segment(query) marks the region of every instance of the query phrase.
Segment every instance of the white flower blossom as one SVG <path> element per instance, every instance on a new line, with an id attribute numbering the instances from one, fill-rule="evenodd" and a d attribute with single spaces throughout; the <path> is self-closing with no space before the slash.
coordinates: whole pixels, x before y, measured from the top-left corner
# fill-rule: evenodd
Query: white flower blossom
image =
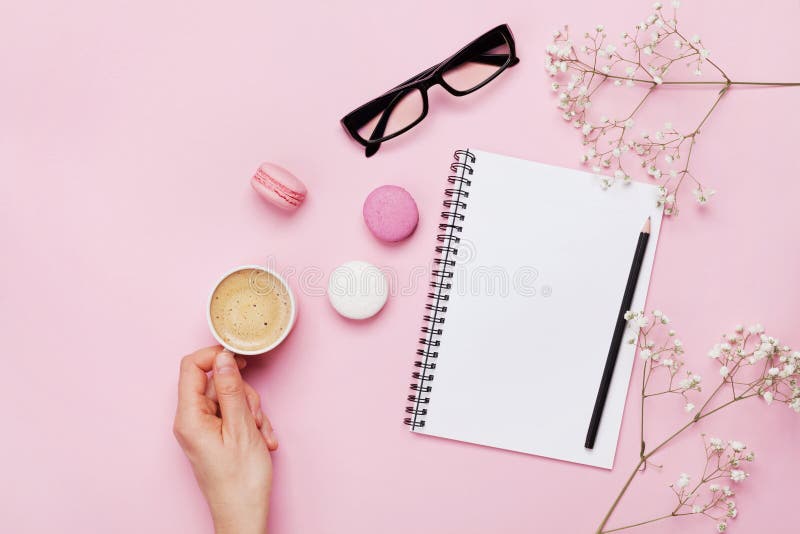
<path id="1" fill-rule="evenodd" d="M 691 477 L 686 473 L 681 473 L 675 485 L 679 488 L 683 488 L 687 486 L 688 486 Z"/>
<path id="2" fill-rule="evenodd" d="M 738 483 L 744 481 L 749 475 L 743 471 L 741 470 L 733 469 L 735 470 L 731 470 L 730 475 L 731 480 Z"/>
<path id="3" fill-rule="evenodd" d="M 693 193 L 697 201 L 701 205 L 705 205 L 716 192 L 712 189 L 705 190 L 700 187 L 698 187 L 693 190 Z"/>
<path id="4" fill-rule="evenodd" d="M 693 403 L 686 403 L 685 407 L 684 405 L 684 410 L 688 413 L 692 412 L 694 410 L 695 406 Z"/>

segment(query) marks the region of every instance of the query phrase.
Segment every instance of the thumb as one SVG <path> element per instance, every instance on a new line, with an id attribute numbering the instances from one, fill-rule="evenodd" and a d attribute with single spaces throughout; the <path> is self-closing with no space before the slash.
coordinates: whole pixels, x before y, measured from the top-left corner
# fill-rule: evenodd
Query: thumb
<path id="1" fill-rule="evenodd" d="M 223 350 L 215 356 L 213 379 L 223 422 L 223 429 L 233 433 L 241 432 L 252 418 L 247 402 L 244 385 L 242 378 L 233 354 L 227 350 Z"/>

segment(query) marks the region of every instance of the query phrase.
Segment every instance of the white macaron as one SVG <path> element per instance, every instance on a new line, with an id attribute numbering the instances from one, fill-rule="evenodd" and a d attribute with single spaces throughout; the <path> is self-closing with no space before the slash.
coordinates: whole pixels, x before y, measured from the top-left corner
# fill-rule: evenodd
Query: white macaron
<path id="1" fill-rule="evenodd" d="M 374 316 L 384 307 L 388 297 L 388 284 L 385 276 L 381 270 L 372 264 L 362 261 L 350 261 L 339 266 L 330 274 L 328 289 L 328 296 L 332 306 L 339 314 L 349 319 L 362 320 Z"/>

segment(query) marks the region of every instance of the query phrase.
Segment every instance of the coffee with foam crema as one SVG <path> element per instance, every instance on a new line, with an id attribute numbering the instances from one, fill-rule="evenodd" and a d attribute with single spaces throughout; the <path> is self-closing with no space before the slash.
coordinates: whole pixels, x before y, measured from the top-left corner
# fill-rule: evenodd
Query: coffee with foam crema
<path id="1" fill-rule="evenodd" d="M 230 274 L 219 283 L 212 295 L 210 305 L 210 317 L 212 325 L 218 336 L 232 348 L 247 352 L 257 351 L 268 348 L 283 337 L 293 318 L 293 310 L 289 291 L 280 279 L 268 272 L 251 268 L 246 268 Z"/>

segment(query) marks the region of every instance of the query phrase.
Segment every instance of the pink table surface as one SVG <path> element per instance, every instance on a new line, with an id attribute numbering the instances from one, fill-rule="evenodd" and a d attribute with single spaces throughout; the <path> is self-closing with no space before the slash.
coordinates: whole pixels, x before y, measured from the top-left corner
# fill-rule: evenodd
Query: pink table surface
<path id="1" fill-rule="evenodd" d="M 411 434 L 401 422 L 426 289 L 406 282 L 414 269 L 430 261 L 445 172 L 455 147 L 470 146 L 576 168 L 580 139 L 557 115 L 543 66 L 543 50 L 552 31 L 567 21 L 579 33 L 602 22 L 615 37 L 648 15 L 650 2 L 406 2 L 136 2 L 108 1 L 5 3 L 0 11 L 0 251 L 0 322 L 3 342 L 0 528 L 3 532 L 211 532 L 207 510 L 171 431 L 179 357 L 212 341 L 202 313 L 210 284 L 231 265 L 266 261 L 305 277 L 298 326 L 283 348 L 249 366 L 245 375 L 259 390 L 280 437 L 271 522 L 272 533 L 367 533 L 590 532 L 607 508 L 637 455 L 637 397 L 630 395 L 613 472 Z M 724 330 L 757 320 L 790 345 L 798 346 L 798 234 L 800 89 L 738 90 L 725 97 L 696 150 L 695 169 L 718 193 L 707 209 L 698 211 L 687 196 L 681 216 L 664 224 L 648 303 L 669 313 L 697 371 L 711 377 L 716 371 L 704 354 Z M 434 90 L 431 115 L 421 126 L 367 160 L 339 128 L 338 118 L 353 107 L 446 56 L 490 26 L 508 21 L 517 38 L 521 63 L 480 93 L 459 100 Z M 741 489 L 733 532 L 794 532 L 800 419 L 787 408 L 751 404 L 702 424 L 703 431 L 745 441 L 759 454 L 750 479 Z M 760 3 L 718 0 L 683 3 L 683 27 L 702 35 L 714 58 L 739 78 L 800 79 L 797 0 Z M 397 293 L 377 319 L 357 325 L 335 315 L 321 291 L 333 266 L 356 257 L 395 269 Z M 398 246 L 384 246 L 372 239 L 361 220 L 361 203 L 371 189 L 386 182 L 404 186 L 416 196 L 422 215 L 416 235 Z M 617 523 L 650 517 L 672 505 L 669 484 L 683 471 L 696 472 L 702 463 L 699 437 L 686 437 L 660 458 L 667 466 L 641 478 L 618 512 Z M 270 209 L 251 192 L 247 180 L 261 160 L 277 161 L 305 179 L 311 192 L 300 212 L 290 217 Z M 694 124 L 713 92 L 692 91 L 660 100 L 659 116 L 685 126 Z M 640 532 L 711 532 L 711 523 L 695 518 L 648 527 Z M 680 417 L 680 405 L 667 403 L 650 420 L 650 430 L 661 435 Z M 691 112 L 677 102 L 688 95 L 701 103 Z"/>

